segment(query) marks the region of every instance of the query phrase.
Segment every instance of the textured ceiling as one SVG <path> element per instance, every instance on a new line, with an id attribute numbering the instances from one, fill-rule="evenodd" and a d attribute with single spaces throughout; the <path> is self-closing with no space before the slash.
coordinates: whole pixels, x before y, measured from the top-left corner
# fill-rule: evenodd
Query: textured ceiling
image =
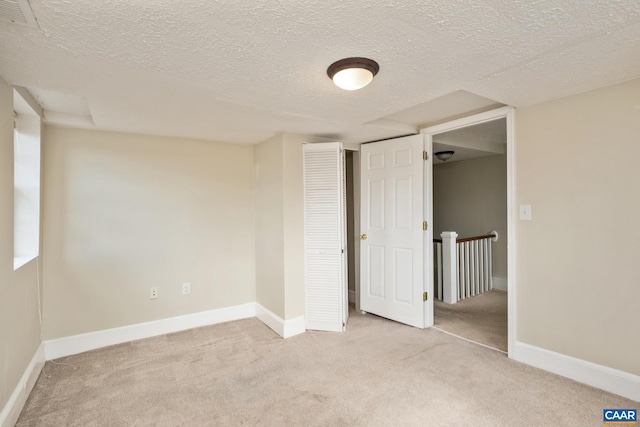
<path id="1" fill-rule="evenodd" d="M 12 84 L 29 88 L 45 109 L 47 121 L 102 129 L 199 138 L 240 143 L 256 143 L 283 131 L 360 142 L 413 133 L 418 126 L 495 105 L 525 106 L 640 76 L 640 0 L 579 1 L 468 0 L 460 3 L 447 0 L 390 0 L 383 2 L 327 0 L 236 1 L 172 0 L 30 0 L 39 29 L 0 20 L 0 75 Z M 338 90 L 326 76 L 326 67 L 337 59 L 352 56 L 368 56 L 380 63 L 380 71 L 371 85 L 357 92 Z"/>

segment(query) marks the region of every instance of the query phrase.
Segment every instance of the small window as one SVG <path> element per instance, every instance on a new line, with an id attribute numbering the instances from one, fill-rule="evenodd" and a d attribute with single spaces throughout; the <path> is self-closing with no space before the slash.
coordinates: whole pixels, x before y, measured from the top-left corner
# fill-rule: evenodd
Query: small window
<path id="1" fill-rule="evenodd" d="M 14 90 L 14 227 L 14 271 L 39 255 L 40 205 L 40 164 L 41 130 L 40 118 L 18 92 Z"/>

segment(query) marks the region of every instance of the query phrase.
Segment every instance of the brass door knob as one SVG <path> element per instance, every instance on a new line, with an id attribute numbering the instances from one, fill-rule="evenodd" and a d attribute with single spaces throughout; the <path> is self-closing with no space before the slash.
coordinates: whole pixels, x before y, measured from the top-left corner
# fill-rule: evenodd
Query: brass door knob
<path id="1" fill-rule="evenodd" d="M 363 234 L 360 236 L 361 240 L 366 240 L 367 238 L 367 234 Z"/>

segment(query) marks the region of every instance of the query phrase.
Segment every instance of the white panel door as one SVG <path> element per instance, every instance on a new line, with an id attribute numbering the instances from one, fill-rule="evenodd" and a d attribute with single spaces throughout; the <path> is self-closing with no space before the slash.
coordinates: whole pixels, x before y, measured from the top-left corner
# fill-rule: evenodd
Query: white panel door
<path id="1" fill-rule="evenodd" d="M 333 331 L 344 331 L 348 309 L 346 270 L 346 251 L 344 178 L 344 154 L 340 143 L 323 143 L 303 145 L 304 165 L 304 209 L 305 231 L 305 315 L 306 329 Z"/>
<path id="2" fill-rule="evenodd" d="M 360 304 L 361 310 L 413 326 L 425 328 L 426 309 L 422 293 L 428 289 L 425 276 L 426 235 L 431 234 L 423 230 L 423 221 L 427 219 L 425 215 L 425 163 L 423 159 L 424 141 L 423 134 L 361 145 L 361 271 Z"/>

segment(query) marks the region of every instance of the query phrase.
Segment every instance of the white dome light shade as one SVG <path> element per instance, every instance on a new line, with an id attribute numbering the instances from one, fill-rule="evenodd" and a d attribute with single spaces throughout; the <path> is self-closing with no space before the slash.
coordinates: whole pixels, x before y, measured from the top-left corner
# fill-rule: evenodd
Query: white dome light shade
<path id="1" fill-rule="evenodd" d="M 346 90 L 358 90 L 368 85 L 373 79 L 373 74 L 368 70 L 360 68 L 351 68 L 338 71 L 333 78 L 334 84 L 340 88 Z"/>
<path id="2" fill-rule="evenodd" d="M 379 70 L 379 66 L 375 61 L 365 58 L 346 58 L 332 64 L 327 71 L 328 75 L 339 88 L 346 90 L 358 90 L 368 85 Z"/>
<path id="3" fill-rule="evenodd" d="M 446 161 L 450 159 L 453 155 L 456 152 L 452 151 L 439 151 L 441 152 L 436 152 L 435 155 L 438 159 L 442 161 Z"/>

